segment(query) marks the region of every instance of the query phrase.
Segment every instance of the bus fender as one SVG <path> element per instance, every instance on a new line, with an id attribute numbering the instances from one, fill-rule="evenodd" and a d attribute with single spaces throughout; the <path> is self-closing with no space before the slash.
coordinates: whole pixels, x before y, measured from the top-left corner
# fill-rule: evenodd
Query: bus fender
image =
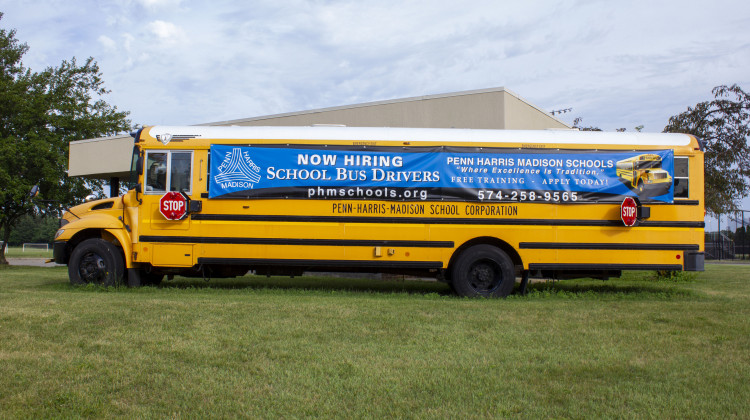
<path id="1" fill-rule="evenodd" d="M 453 265 L 460 254 L 467 249 L 473 246 L 483 244 L 494 246 L 504 251 L 511 259 L 514 265 L 524 268 L 524 264 L 517 250 L 510 244 L 498 238 L 485 236 L 486 237 L 477 237 L 467 241 L 458 247 L 456 249 L 451 256 L 449 262 L 447 271 L 449 271 L 451 266 Z"/>
<path id="2" fill-rule="evenodd" d="M 129 235 L 121 228 L 118 229 L 105 229 L 104 231 L 112 236 L 114 240 L 118 242 L 122 249 L 124 254 L 124 258 L 127 270 L 134 267 L 131 256 L 132 254 L 132 244 Z M 104 239 L 109 239 L 103 234 Z"/>

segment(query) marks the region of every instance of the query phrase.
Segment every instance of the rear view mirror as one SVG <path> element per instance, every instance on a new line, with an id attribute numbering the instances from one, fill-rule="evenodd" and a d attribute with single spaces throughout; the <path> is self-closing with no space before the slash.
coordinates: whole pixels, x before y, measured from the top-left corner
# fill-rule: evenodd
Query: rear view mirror
<path id="1" fill-rule="evenodd" d="M 143 173 L 143 160 L 142 156 L 139 155 L 139 156 L 136 162 L 137 172 L 138 176 L 142 175 Z"/>

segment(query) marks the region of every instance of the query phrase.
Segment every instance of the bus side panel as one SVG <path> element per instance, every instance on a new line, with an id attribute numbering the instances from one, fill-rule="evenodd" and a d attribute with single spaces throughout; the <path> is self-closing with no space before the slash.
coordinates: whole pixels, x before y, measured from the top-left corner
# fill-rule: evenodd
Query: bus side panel
<path id="1" fill-rule="evenodd" d="M 395 202 L 362 200 L 244 199 L 207 199 L 207 150 L 195 150 L 191 199 L 201 201 L 201 210 L 180 221 L 167 221 L 159 212 L 159 194 L 143 194 L 138 234 L 151 240 L 134 247 L 140 261 L 159 266 L 188 267 L 201 263 L 201 259 L 256 261 L 337 261 L 345 265 L 347 261 L 396 262 L 423 262 L 438 263 L 440 268 L 447 268 L 456 249 L 479 238 L 493 238 L 506 244 L 517 252 L 525 269 L 538 265 L 616 264 L 638 266 L 682 266 L 684 252 L 702 252 L 703 246 L 702 158 L 700 153 L 690 156 L 689 204 L 649 204 L 650 215 L 640 226 L 628 227 L 619 224 L 619 205 L 590 203 L 446 202 Z"/>

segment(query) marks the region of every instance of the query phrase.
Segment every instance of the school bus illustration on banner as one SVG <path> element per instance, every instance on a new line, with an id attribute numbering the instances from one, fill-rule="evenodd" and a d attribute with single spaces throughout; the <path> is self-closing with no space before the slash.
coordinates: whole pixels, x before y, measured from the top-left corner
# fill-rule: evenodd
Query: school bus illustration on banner
<path id="1" fill-rule="evenodd" d="M 661 156 L 654 154 L 642 154 L 637 156 L 619 161 L 616 164 L 618 177 L 626 181 L 634 189 L 638 191 L 639 195 L 647 195 L 656 196 L 666 194 L 672 185 L 672 177 L 666 170 L 662 169 L 662 160 Z"/>
<path id="2" fill-rule="evenodd" d="M 152 126 L 134 133 L 131 189 L 121 197 L 89 202 L 72 208 L 64 215 L 54 243 L 54 261 L 67 265 L 71 283 L 149 285 L 177 275 L 210 278 L 240 276 L 250 272 L 263 275 L 294 275 L 318 271 L 401 273 L 432 277 L 448 283 L 461 296 L 507 296 L 519 277 L 523 286 L 529 276 L 563 278 L 618 276 L 622 270 L 703 270 L 703 151 L 694 136 L 669 134 L 398 128 Z M 661 195 L 636 193 L 639 185 L 667 187 Z M 672 172 L 679 175 L 679 188 L 670 189 Z"/>

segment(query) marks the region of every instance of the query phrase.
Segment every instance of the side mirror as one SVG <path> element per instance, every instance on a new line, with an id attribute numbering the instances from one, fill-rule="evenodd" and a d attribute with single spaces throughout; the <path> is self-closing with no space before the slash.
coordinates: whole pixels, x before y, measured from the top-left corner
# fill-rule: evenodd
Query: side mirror
<path id="1" fill-rule="evenodd" d="M 137 193 L 141 193 L 142 191 L 141 184 L 139 183 L 135 185 L 134 189 L 136 192 Z"/>
<path id="2" fill-rule="evenodd" d="M 39 192 L 39 188 L 38 185 L 34 185 L 31 189 L 29 193 L 29 198 L 33 198 L 37 196 Z"/>
<path id="3" fill-rule="evenodd" d="M 138 176 L 141 176 L 143 173 L 143 160 L 142 156 L 139 156 L 136 162 L 137 172 Z"/>

